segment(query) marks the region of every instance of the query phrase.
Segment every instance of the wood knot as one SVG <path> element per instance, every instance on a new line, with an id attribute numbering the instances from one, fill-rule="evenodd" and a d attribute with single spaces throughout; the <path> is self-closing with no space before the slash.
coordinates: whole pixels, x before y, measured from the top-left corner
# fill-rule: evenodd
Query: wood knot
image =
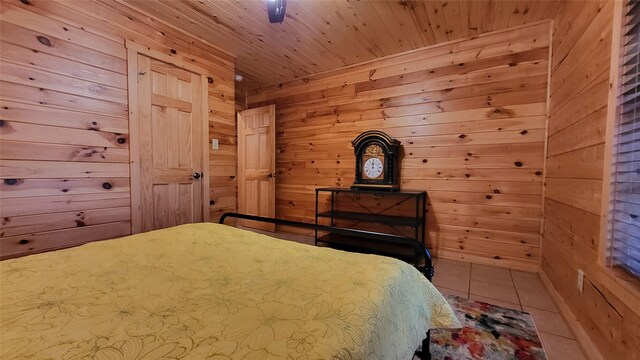
<path id="1" fill-rule="evenodd" d="M 6 125 L 6 121 L 4 120 L 0 120 L 0 128 L 5 126 Z"/>
<path id="2" fill-rule="evenodd" d="M 522 167 L 523 165 L 523 163 L 519 161 L 517 161 L 513 164 L 517 167 Z"/>
<path id="3" fill-rule="evenodd" d="M 493 191 L 495 194 L 499 194 L 502 192 L 498 189 L 494 189 Z"/>
<path id="4" fill-rule="evenodd" d="M 25 239 L 22 239 L 18 241 L 19 244 L 24 245 L 29 243 L 29 240 Z"/>
<path id="5" fill-rule="evenodd" d="M 536 171 L 535 174 L 537 176 L 541 176 L 542 174 L 542 172 L 540 171 Z"/>
<path id="6" fill-rule="evenodd" d="M 528 130 L 524 130 L 519 133 L 522 135 L 526 135 L 528 132 Z"/>
<path id="7" fill-rule="evenodd" d="M 43 45 L 48 46 L 46 47 L 51 47 L 52 45 L 51 41 L 46 37 L 42 36 L 37 36 L 37 40 Z"/>
<path id="8" fill-rule="evenodd" d="M 124 144 L 126 143 L 126 139 L 124 138 L 118 138 L 117 140 L 118 144 Z"/>
<path id="9" fill-rule="evenodd" d="M 463 175 L 467 178 L 470 178 L 471 176 L 471 174 L 467 173 L 466 173 Z"/>
<path id="10" fill-rule="evenodd" d="M 215 201 L 214 200 L 210 200 L 209 203 L 211 206 L 215 205 Z"/>
<path id="11" fill-rule="evenodd" d="M 494 108 L 487 113 L 487 118 L 508 118 L 513 117 L 517 114 L 512 110 L 507 109 L 503 108 Z"/>
<path id="12" fill-rule="evenodd" d="M 109 182 L 104 182 L 102 185 L 103 189 L 109 190 L 112 189 L 113 185 Z"/>
<path id="13" fill-rule="evenodd" d="M 489 200 L 490 200 L 494 197 L 491 195 L 486 195 L 485 198 Z"/>
<path id="14" fill-rule="evenodd" d="M 20 0 L 21 3 L 26 5 L 30 5 L 31 4 L 29 0 Z"/>
<path id="15" fill-rule="evenodd" d="M 460 137 L 458 138 L 462 139 L 466 138 L 466 135 L 464 134 L 462 134 L 458 136 Z"/>
<path id="16" fill-rule="evenodd" d="M 177 51 L 174 49 L 170 49 L 170 53 L 175 55 L 176 53 L 177 55 Z"/>
<path id="17" fill-rule="evenodd" d="M 86 223 L 82 220 L 75 220 L 77 228 L 78 227 L 82 227 L 86 226 Z"/>
<path id="18" fill-rule="evenodd" d="M 423 159 L 422 161 L 423 163 L 427 163 L 429 161 L 427 159 Z"/>
<path id="19" fill-rule="evenodd" d="M 18 179 L 5 179 L 4 182 L 6 185 L 15 185 L 19 183 L 21 181 Z"/>
<path id="20" fill-rule="evenodd" d="M 212 84 L 214 81 L 215 80 L 211 77 L 207 77 L 207 79 L 208 83 Z"/>

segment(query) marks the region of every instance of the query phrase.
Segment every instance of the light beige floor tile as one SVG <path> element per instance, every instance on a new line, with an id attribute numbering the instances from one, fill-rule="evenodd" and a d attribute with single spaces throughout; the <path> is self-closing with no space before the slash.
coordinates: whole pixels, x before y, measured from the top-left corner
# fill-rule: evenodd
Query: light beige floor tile
<path id="1" fill-rule="evenodd" d="M 444 287 L 438 286 L 435 287 L 443 294 L 448 294 L 458 296 L 468 300 L 469 297 L 468 292 L 458 291 L 459 290 L 449 289 Z"/>
<path id="2" fill-rule="evenodd" d="M 534 278 L 538 279 L 539 278 L 539 274 L 535 272 L 529 272 L 514 270 L 510 270 L 511 274 L 514 279 L 519 278 Z"/>
<path id="3" fill-rule="evenodd" d="M 473 264 L 471 270 L 471 279 L 483 281 L 508 286 L 513 286 L 513 282 L 509 270 L 495 267 L 490 267 Z"/>
<path id="4" fill-rule="evenodd" d="M 478 301 L 487 303 L 493 305 L 495 305 L 511 309 L 520 310 L 521 312 L 522 308 L 519 304 L 494 299 L 472 294 L 472 295 L 469 296 L 469 300 L 474 301 Z"/>
<path id="5" fill-rule="evenodd" d="M 443 274 L 452 275 L 460 277 L 470 278 L 470 273 L 471 265 L 470 263 L 453 260 L 445 259 L 439 259 L 435 266 L 436 276 L 439 274 Z"/>
<path id="6" fill-rule="evenodd" d="M 548 360 L 586 360 L 586 358 L 576 341 L 552 334 L 544 332 L 539 332 Z"/>
<path id="7" fill-rule="evenodd" d="M 458 291 L 465 292 L 465 293 L 469 291 L 469 277 L 464 277 L 458 276 L 443 272 L 437 272 L 433 279 L 433 284 L 438 287 L 442 287 Z"/>
<path id="8" fill-rule="evenodd" d="M 477 270 L 490 272 L 505 273 L 509 273 L 509 269 L 504 268 L 500 267 L 482 264 L 474 264 L 476 263 L 472 264 L 472 268 L 474 271 Z"/>
<path id="9" fill-rule="evenodd" d="M 518 296 L 523 307 L 530 307 L 538 309 L 545 310 L 553 312 L 559 312 L 557 308 L 551 297 L 546 290 L 542 291 L 533 291 L 529 290 L 517 289 Z"/>
<path id="10" fill-rule="evenodd" d="M 544 332 L 568 338 L 573 339 L 573 335 L 566 323 L 560 314 L 553 312 L 538 309 L 524 306 L 524 311 L 529 312 L 532 316 L 535 322 L 538 331 Z"/>
<path id="11" fill-rule="evenodd" d="M 511 303 L 519 303 L 518 296 L 515 288 L 513 285 L 509 286 L 487 282 L 473 279 L 470 285 L 470 294 L 477 295 L 489 298 L 503 301 Z"/>
<path id="12" fill-rule="evenodd" d="M 540 278 L 528 277 L 518 276 L 513 276 L 513 281 L 515 285 L 518 290 L 525 290 L 537 292 L 547 292 L 545 287 Z"/>

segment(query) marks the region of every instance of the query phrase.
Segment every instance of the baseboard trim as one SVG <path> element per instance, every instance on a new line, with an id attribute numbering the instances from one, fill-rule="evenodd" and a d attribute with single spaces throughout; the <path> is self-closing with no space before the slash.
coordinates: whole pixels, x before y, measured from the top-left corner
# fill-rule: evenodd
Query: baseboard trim
<path id="1" fill-rule="evenodd" d="M 540 271 L 539 274 L 545 287 L 557 306 L 562 316 L 572 332 L 577 342 L 582 349 L 584 353 L 588 355 L 589 359 L 598 360 L 605 360 L 598 349 L 589 337 L 564 300 L 554 286 L 544 271 Z"/>

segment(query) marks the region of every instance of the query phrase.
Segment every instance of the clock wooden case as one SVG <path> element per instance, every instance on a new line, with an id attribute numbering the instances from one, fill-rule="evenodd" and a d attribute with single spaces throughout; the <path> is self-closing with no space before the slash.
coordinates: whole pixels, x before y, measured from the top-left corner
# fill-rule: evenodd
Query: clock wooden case
<path id="1" fill-rule="evenodd" d="M 355 181 L 351 188 L 355 190 L 373 189 L 378 190 L 395 191 L 399 190 L 400 169 L 399 164 L 400 142 L 381 131 L 375 130 L 371 130 L 362 133 L 352 141 L 356 158 L 355 175 Z"/>

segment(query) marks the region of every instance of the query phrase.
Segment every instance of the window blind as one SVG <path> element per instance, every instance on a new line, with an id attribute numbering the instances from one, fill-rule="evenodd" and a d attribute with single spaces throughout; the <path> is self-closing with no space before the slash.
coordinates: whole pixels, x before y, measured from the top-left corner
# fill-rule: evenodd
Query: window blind
<path id="1" fill-rule="evenodd" d="M 640 1 L 636 0 L 626 1 L 623 23 L 620 78 L 619 107 L 618 116 L 614 138 L 614 149 L 612 184 L 612 212 L 610 228 L 611 258 L 612 265 L 622 267 L 640 277 L 640 75 Z"/>

